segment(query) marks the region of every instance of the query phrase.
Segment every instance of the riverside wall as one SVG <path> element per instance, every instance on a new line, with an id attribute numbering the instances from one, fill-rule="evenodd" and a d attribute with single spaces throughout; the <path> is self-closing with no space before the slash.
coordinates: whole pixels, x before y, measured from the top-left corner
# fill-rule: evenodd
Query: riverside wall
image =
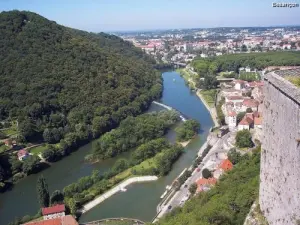
<path id="1" fill-rule="evenodd" d="M 86 212 L 91 209 L 105 200 L 123 189 L 129 185 L 135 183 L 141 182 L 154 181 L 158 179 L 158 177 L 156 176 L 143 176 L 141 177 L 135 177 L 129 178 L 111 189 L 103 194 L 99 196 L 93 200 L 84 205 L 79 211 L 82 214 Z"/>
<path id="2" fill-rule="evenodd" d="M 276 225 L 299 224 L 300 214 L 300 89 L 295 86 L 274 72 L 267 74 L 264 78 L 264 94 L 263 131 L 264 135 L 262 143 L 261 160 L 260 182 L 259 201 L 262 212 L 270 225 Z"/>

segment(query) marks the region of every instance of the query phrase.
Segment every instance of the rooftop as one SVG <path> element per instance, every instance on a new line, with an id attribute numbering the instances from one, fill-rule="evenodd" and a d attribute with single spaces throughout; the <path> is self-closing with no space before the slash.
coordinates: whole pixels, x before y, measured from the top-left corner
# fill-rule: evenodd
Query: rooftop
<path id="1" fill-rule="evenodd" d="M 42 208 L 42 213 L 43 215 L 47 215 L 56 213 L 60 213 L 65 211 L 65 205 L 63 204 L 59 204 L 57 205 L 45 208 Z"/>
<path id="2" fill-rule="evenodd" d="M 31 222 L 24 224 L 25 225 L 78 225 L 77 221 L 70 215 L 69 215 L 58 218 L 46 220 Z"/>

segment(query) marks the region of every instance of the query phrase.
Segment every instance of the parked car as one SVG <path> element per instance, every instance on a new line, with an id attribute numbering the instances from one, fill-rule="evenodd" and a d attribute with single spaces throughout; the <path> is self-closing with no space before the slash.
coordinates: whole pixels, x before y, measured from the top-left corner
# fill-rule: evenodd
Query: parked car
<path id="1" fill-rule="evenodd" d="M 169 211 L 172 207 L 170 204 L 168 207 Z"/>
<path id="2" fill-rule="evenodd" d="M 200 172 L 200 168 L 197 168 L 196 171 L 199 172 Z"/>

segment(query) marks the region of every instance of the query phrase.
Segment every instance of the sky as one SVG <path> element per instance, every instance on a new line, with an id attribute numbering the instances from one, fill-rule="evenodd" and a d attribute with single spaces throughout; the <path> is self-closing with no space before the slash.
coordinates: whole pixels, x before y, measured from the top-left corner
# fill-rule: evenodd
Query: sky
<path id="1" fill-rule="evenodd" d="M 16 9 L 33 11 L 43 16 L 60 24 L 70 27 L 93 32 L 108 31 L 126 31 L 145 30 L 187 28 L 231 27 L 262 26 L 300 25 L 300 8 L 272 8 L 272 2 L 283 2 L 286 0 L 184 0 L 0 0 L 0 11 L 7 11 Z M 290 0 L 286 3 L 300 3 L 300 0 Z"/>

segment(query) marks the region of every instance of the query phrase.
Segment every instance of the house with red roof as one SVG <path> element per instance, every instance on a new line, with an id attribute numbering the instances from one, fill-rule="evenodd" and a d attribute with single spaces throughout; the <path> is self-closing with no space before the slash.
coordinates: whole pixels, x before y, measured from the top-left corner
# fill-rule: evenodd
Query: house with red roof
<path id="1" fill-rule="evenodd" d="M 223 159 L 217 168 L 213 173 L 214 178 L 219 179 L 219 178 L 223 173 L 232 169 L 233 167 L 233 165 L 229 159 L 225 159 L 224 161 Z"/>
<path id="2" fill-rule="evenodd" d="M 58 218 L 51 219 L 38 221 L 32 222 L 30 222 L 22 225 L 78 225 L 78 222 L 70 215 L 66 215 L 68 216 L 65 216 Z"/>
<path id="3" fill-rule="evenodd" d="M 246 108 L 251 108 L 253 112 L 254 111 L 258 111 L 259 102 L 257 100 L 253 99 L 244 99 L 242 103 L 242 111 L 246 111 L 248 109 Z"/>
<path id="4" fill-rule="evenodd" d="M 217 180 L 217 179 L 213 177 L 211 178 L 207 178 L 209 179 L 203 178 L 202 178 L 196 181 L 197 187 L 196 193 L 200 193 L 199 192 L 210 190 L 209 189 L 216 184 Z"/>
<path id="5" fill-rule="evenodd" d="M 243 102 L 244 101 L 244 97 L 242 96 L 226 96 L 225 99 L 226 104 L 228 102 L 233 102 L 234 103 L 239 102 Z"/>
<path id="6" fill-rule="evenodd" d="M 17 155 L 19 160 L 22 161 L 26 159 L 29 155 L 29 153 L 24 149 L 22 149 L 18 151 Z"/>
<path id="7" fill-rule="evenodd" d="M 251 113 L 246 113 L 242 120 L 239 122 L 238 127 L 239 132 L 240 130 L 244 130 L 245 129 L 250 130 L 250 128 L 252 128 L 254 121 L 253 114 Z"/>
<path id="8" fill-rule="evenodd" d="M 227 171 L 231 170 L 233 167 L 233 165 L 229 159 L 224 159 L 226 160 L 223 160 L 220 164 L 218 168 L 224 171 L 224 172 Z"/>
<path id="9" fill-rule="evenodd" d="M 58 218 L 65 216 L 65 205 L 63 204 L 58 204 L 50 207 L 42 208 L 42 213 L 44 220 L 46 220 Z"/>
<path id="10" fill-rule="evenodd" d="M 224 118 L 228 121 L 225 122 L 228 124 L 229 128 L 236 127 L 237 119 L 237 113 L 234 111 L 229 111 L 227 117 Z"/>

